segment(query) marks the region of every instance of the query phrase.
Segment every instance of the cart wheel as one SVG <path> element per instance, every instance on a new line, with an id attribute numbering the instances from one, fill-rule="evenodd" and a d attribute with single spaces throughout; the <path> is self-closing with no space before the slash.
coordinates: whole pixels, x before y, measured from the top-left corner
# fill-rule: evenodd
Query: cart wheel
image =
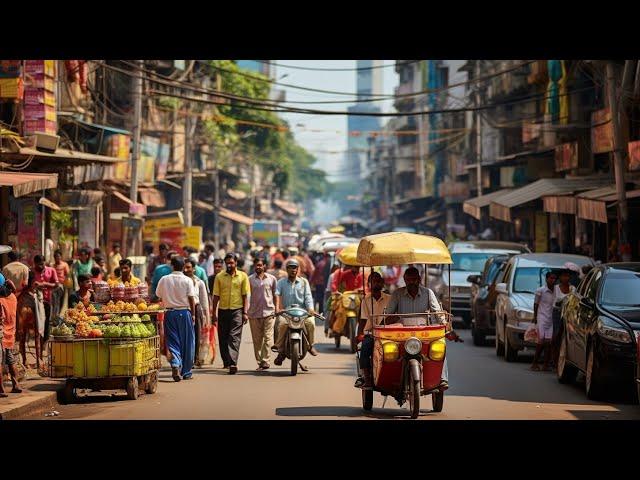
<path id="1" fill-rule="evenodd" d="M 363 388 L 362 393 L 362 400 L 363 408 L 365 411 L 369 411 L 372 409 L 373 403 L 373 390 L 364 390 Z"/>
<path id="2" fill-rule="evenodd" d="M 72 403 L 77 400 L 77 390 L 72 380 L 67 380 L 63 392 L 63 399 L 66 405 Z"/>
<path id="3" fill-rule="evenodd" d="M 420 381 L 415 381 L 411 380 L 409 388 L 409 403 L 411 414 L 411 418 L 414 419 L 418 418 L 420 411 Z"/>
<path id="4" fill-rule="evenodd" d="M 151 394 L 152 394 L 156 393 L 157 389 L 158 377 L 158 373 L 156 372 L 151 372 L 153 373 L 149 374 L 146 389 L 146 393 Z"/>
<path id="5" fill-rule="evenodd" d="M 433 411 L 436 412 L 441 412 L 443 408 L 444 400 L 444 391 L 442 391 L 438 392 L 432 393 L 432 399 Z"/>
<path id="6" fill-rule="evenodd" d="M 138 385 L 138 381 L 137 377 L 133 376 L 135 377 L 130 377 L 128 381 L 127 382 L 126 389 L 128 397 L 131 400 L 137 400 L 138 396 L 139 396 Z"/>

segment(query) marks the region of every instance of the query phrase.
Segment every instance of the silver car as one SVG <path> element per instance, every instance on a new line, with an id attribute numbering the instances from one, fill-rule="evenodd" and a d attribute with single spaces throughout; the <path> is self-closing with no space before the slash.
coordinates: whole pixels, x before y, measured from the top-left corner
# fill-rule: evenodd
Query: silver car
<path id="1" fill-rule="evenodd" d="M 488 258 L 502 254 L 517 254 L 531 252 L 525 245 L 511 242 L 491 241 L 461 241 L 450 243 L 448 247 L 453 261 L 451 268 L 451 279 L 448 278 L 447 268 L 434 269 L 430 267 L 429 274 L 436 274 L 432 287 L 439 299 L 448 310 L 449 304 L 449 283 L 451 283 L 451 310 L 453 315 L 461 317 L 468 328 L 471 324 L 471 291 L 472 285 L 468 280 L 469 275 L 480 275 Z"/>
<path id="2" fill-rule="evenodd" d="M 505 270 L 503 283 L 497 284 L 496 289 L 498 295 L 495 308 L 496 312 L 496 355 L 505 357 L 506 361 L 512 362 L 517 359 L 518 351 L 528 347 L 534 347 L 536 345 L 524 342 L 524 334 L 533 321 L 535 291 L 545 284 L 546 273 L 550 270 L 561 270 L 568 261 L 581 268 L 585 265 L 595 266 L 593 259 L 585 256 L 578 255 L 547 253 L 539 254 L 527 254 L 517 255 L 510 259 Z"/>

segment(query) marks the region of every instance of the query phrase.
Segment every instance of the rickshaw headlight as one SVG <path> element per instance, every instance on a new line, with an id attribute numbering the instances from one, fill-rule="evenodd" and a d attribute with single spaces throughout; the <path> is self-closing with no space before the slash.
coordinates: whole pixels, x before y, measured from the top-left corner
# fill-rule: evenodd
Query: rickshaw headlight
<path id="1" fill-rule="evenodd" d="M 383 360 L 386 362 L 391 362 L 396 361 L 399 357 L 399 346 L 396 342 L 388 341 L 382 344 L 383 352 Z"/>
<path id="2" fill-rule="evenodd" d="M 446 339 L 442 338 L 431 343 L 429 353 L 429 359 L 436 361 L 440 361 L 444 358 L 446 350 Z"/>
<path id="3" fill-rule="evenodd" d="M 405 351 L 410 355 L 416 355 L 420 353 L 422 349 L 422 343 L 418 338 L 412 337 L 407 340 L 404 345 Z"/>

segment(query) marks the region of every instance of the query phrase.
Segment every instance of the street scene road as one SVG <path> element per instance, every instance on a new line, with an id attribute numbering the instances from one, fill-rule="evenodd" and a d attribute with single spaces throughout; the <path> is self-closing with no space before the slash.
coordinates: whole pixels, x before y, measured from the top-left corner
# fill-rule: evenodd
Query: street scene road
<path id="1" fill-rule="evenodd" d="M 127 420 L 208 419 L 241 420 L 312 420 L 409 419 L 408 407 L 400 408 L 390 397 L 383 408 L 383 397 L 375 393 L 373 410 L 367 413 L 362 410 L 360 391 L 354 388 L 355 370 L 354 357 L 344 345 L 337 351 L 331 339 L 323 339 L 318 348 L 320 355 L 303 361 L 310 371 L 291 378 L 287 360 L 281 367 L 273 366 L 268 371 L 256 372 L 249 329 L 245 326 L 239 364 L 239 373 L 230 376 L 217 358 L 213 366 L 194 371 L 194 380 L 175 383 L 171 378 L 170 369 L 163 368 L 157 394 L 141 396 L 136 402 L 128 401 L 121 391 L 112 397 L 101 392 L 89 393 L 78 404 L 55 407 L 61 415 L 47 419 Z M 451 388 L 446 392 L 444 410 L 439 413 L 431 412 L 431 397 L 422 397 L 420 420 L 640 420 L 640 408 L 623 395 L 606 402 L 589 401 L 584 395 L 584 381 L 571 385 L 559 385 L 555 373 L 529 371 L 531 355 L 523 354 L 517 363 L 508 363 L 496 356 L 493 346 L 474 347 L 468 330 L 461 330 L 464 343 L 449 344 L 449 375 Z M 43 419 L 42 414 L 32 418 Z"/>

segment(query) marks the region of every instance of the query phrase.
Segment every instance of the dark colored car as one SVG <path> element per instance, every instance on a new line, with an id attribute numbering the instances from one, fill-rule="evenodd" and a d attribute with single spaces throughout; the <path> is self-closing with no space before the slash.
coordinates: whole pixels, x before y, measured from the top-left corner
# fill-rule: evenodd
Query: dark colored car
<path id="1" fill-rule="evenodd" d="M 488 258 L 481 275 L 470 275 L 467 279 L 471 284 L 471 331 L 474 345 L 480 346 L 485 344 L 487 335 L 495 335 L 495 304 L 497 296 L 495 289 L 496 284 L 501 282 L 506 264 L 511 255 L 498 255 Z"/>
<path id="2" fill-rule="evenodd" d="M 563 329 L 557 370 L 558 378 L 561 383 L 568 383 L 574 381 L 579 370 L 585 373 L 586 395 L 592 399 L 601 398 L 608 386 L 627 385 L 634 388 L 637 364 L 637 345 L 640 333 L 640 263 L 612 263 L 593 268 L 580 284 L 576 292 L 565 298 L 562 310 Z"/>

